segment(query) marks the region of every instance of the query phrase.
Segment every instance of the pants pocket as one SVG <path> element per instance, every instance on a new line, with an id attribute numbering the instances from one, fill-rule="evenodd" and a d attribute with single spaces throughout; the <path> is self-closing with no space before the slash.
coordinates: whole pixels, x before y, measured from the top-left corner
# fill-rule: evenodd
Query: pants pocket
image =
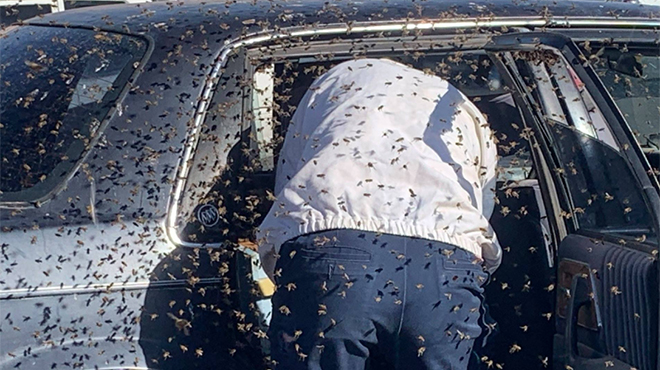
<path id="1" fill-rule="evenodd" d="M 335 275 L 353 274 L 362 272 L 372 262 L 372 251 L 368 248 L 371 246 L 357 246 L 341 244 L 332 241 L 325 243 L 315 243 L 313 239 L 309 236 L 303 236 L 286 243 L 282 246 L 280 260 L 284 259 L 280 265 L 284 269 L 294 269 L 308 274 L 321 275 L 326 275 L 328 279 Z"/>
<path id="2" fill-rule="evenodd" d="M 480 292 L 483 291 L 482 287 L 488 278 L 488 275 L 472 253 L 457 249 L 458 252 L 450 255 L 439 253 L 438 274 L 441 280 L 440 283 L 444 286 L 449 286 L 457 288 L 462 288 L 473 289 Z"/>
<path id="3" fill-rule="evenodd" d="M 326 260 L 338 262 L 369 262 L 372 257 L 370 252 L 362 249 L 349 246 L 337 245 L 332 245 L 328 246 L 304 246 L 299 249 L 300 256 L 307 259 L 316 260 Z"/>

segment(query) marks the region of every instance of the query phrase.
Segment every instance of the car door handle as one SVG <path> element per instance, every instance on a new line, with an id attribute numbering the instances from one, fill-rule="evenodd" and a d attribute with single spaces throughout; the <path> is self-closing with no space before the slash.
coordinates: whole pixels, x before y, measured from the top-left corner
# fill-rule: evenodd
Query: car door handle
<path id="1" fill-rule="evenodd" d="M 575 360 L 580 357 L 578 350 L 578 340 L 577 336 L 578 318 L 578 314 L 581 307 L 591 302 L 591 297 L 588 279 L 589 278 L 580 274 L 577 274 L 573 276 L 569 293 L 568 314 L 565 329 L 565 348 L 567 349 L 569 356 L 569 362 L 574 363 Z"/>

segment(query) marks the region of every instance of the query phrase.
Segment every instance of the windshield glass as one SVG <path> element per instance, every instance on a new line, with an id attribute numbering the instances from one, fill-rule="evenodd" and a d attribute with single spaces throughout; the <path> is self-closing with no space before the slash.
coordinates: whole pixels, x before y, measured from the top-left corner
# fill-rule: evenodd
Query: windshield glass
<path id="1" fill-rule="evenodd" d="M 122 90 L 146 50 L 146 44 L 142 39 L 118 34 L 80 29 L 52 27 L 22 26 L 5 33 L 0 38 L 0 202 L 11 201 L 38 201 L 64 183 L 66 177 L 98 134 L 105 117 L 114 105 Z"/>

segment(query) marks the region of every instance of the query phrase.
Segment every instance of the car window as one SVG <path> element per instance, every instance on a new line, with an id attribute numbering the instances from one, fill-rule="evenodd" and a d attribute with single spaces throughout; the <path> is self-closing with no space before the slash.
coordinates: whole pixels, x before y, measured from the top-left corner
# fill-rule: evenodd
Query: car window
<path id="1" fill-rule="evenodd" d="M 116 34 L 78 29 L 25 26 L 16 28 L 4 34 L 0 46 L 0 202 L 32 202 L 40 200 L 65 182 L 77 162 L 99 134 L 105 117 L 116 102 L 125 85 L 147 48 L 146 42 L 140 38 Z"/>
<path id="2" fill-rule="evenodd" d="M 553 121 L 572 127 L 578 131 L 608 145 L 615 150 L 619 150 L 616 142 L 600 111 L 590 95 L 586 90 L 584 84 L 575 73 L 572 67 L 566 64 L 562 58 L 554 58 L 548 53 L 537 53 L 529 56 L 522 52 L 523 58 L 518 58 L 518 64 L 525 64 L 524 60 L 531 58 L 539 58 L 539 61 L 526 64 L 525 68 L 529 68 L 533 74 L 538 93 L 537 95 L 545 113 Z M 544 62 L 539 63 L 540 59 Z"/>
<path id="3" fill-rule="evenodd" d="M 246 57 L 245 51 L 241 51 L 230 58 L 224 69 L 204 120 L 199 130 L 199 137 L 185 177 L 186 184 L 178 202 L 175 226 L 177 238 L 182 242 L 208 245 L 250 238 L 272 204 L 275 166 L 288 124 L 304 94 L 316 78 L 337 64 L 353 57 L 335 56 L 326 58 L 289 55 L 285 58 L 273 58 L 261 55 Z M 393 59 L 447 79 L 471 99 L 489 120 L 497 138 L 500 157 L 499 186 L 535 177 L 522 119 L 512 95 L 488 56 L 482 51 L 438 53 L 418 53 L 414 56 L 403 53 L 388 53 L 369 56 Z M 218 146 L 219 139 L 228 140 L 230 144 Z"/>
<path id="4" fill-rule="evenodd" d="M 516 53 L 515 62 L 518 71 L 530 89 L 544 121 L 548 139 L 556 156 L 555 175 L 566 183 L 573 209 L 563 211 L 565 218 L 576 220 L 578 227 L 610 233 L 631 235 L 640 238 L 652 236 L 651 216 L 643 197 L 641 189 L 623 156 L 599 109 L 575 73 L 562 57 L 549 51 Z"/>
<path id="5" fill-rule="evenodd" d="M 637 137 L 640 144 L 644 148 L 660 152 L 660 123 L 658 107 L 660 106 L 660 48 L 628 48 L 625 44 L 619 47 L 589 48 L 592 64 Z"/>
<path id="6" fill-rule="evenodd" d="M 660 104 L 660 48 L 656 46 L 651 47 L 622 44 L 605 46 L 596 44 L 582 43 L 584 53 L 589 56 L 589 60 L 626 120 L 652 167 L 656 177 L 660 180 L 660 112 L 658 108 Z"/>

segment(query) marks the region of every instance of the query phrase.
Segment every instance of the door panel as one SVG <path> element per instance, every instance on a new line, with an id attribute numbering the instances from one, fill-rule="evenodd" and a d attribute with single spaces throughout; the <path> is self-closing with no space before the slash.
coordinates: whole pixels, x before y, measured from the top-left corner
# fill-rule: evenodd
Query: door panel
<path id="1" fill-rule="evenodd" d="M 638 369 L 654 369 L 657 350 L 658 305 L 657 274 L 657 262 L 651 254 L 630 248 L 623 245 L 595 239 L 581 235 L 573 234 L 564 239 L 559 248 L 559 277 L 555 347 L 557 362 L 567 364 L 576 369 L 601 369 L 605 366 L 627 365 L 621 368 L 629 369 L 633 366 Z M 568 309 L 570 302 L 579 300 L 584 293 L 591 295 L 588 299 L 595 308 L 596 328 L 591 325 L 593 318 L 587 315 L 579 316 L 577 324 L 572 330 L 581 344 L 578 353 L 568 353 L 571 346 L 567 343 L 567 335 L 571 329 L 567 325 L 567 321 L 572 315 Z M 567 286 L 565 276 L 574 276 L 570 281 L 575 281 L 577 276 L 585 273 L 589 281 L 593 282 L 593 288 L 578 293 L 571 290 L 572 286 Z M 588 270 L 566 271 L 570 265 L 561 263 L 567 261 L 580 261 L 588 266 Z"/>

